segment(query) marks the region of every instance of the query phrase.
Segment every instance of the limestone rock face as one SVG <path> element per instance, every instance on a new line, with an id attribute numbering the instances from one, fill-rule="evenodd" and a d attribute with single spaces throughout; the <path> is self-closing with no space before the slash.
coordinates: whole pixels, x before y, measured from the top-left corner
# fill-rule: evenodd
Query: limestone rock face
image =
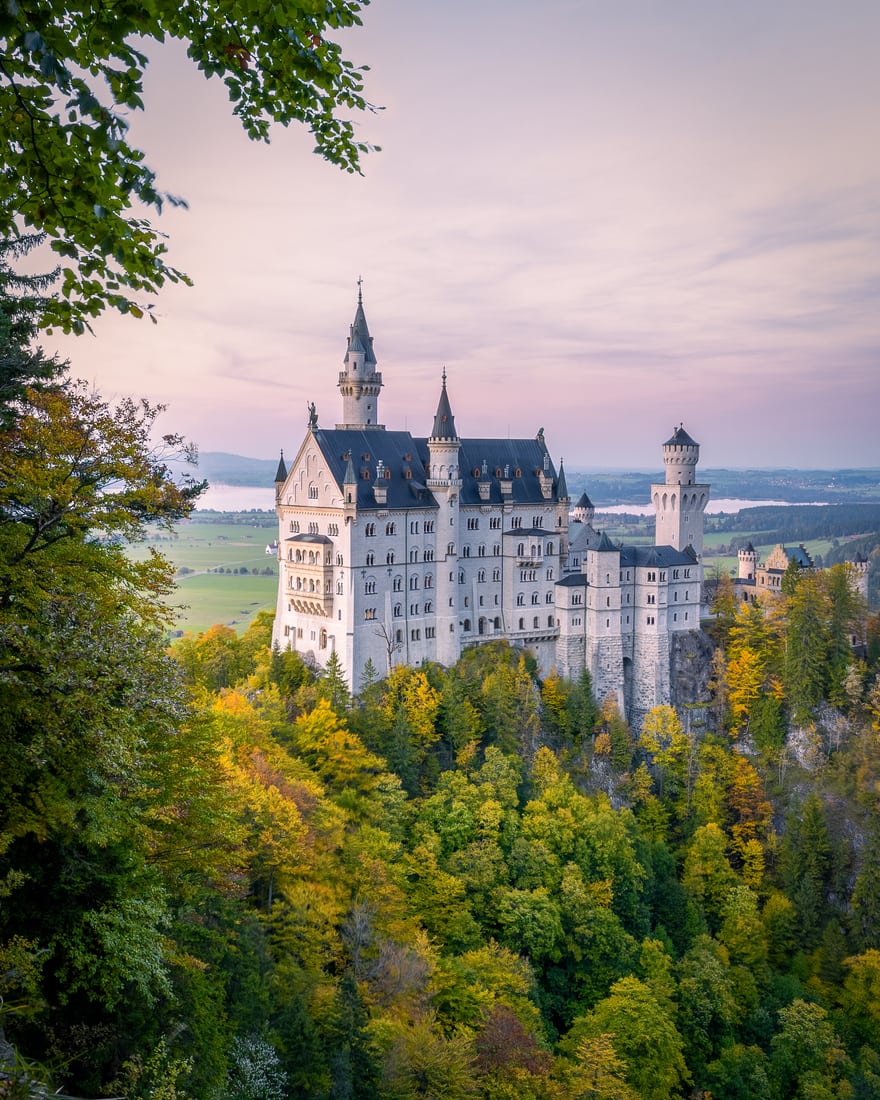
<path id="1" fill-rule="evenodd" d="M 710 697 L 707 685 L 711 677 L 711 669 L 714 646 L 709 636 L 701 630 L 677 632 L 670 636 L 670 684 L 672 705 L 679 709 L 709 704 Z"/>

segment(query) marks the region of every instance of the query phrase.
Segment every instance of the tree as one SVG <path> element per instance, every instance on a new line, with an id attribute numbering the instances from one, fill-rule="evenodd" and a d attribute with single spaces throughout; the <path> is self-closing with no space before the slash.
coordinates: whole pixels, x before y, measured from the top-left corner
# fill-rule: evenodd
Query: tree
<path id="1" fill-rule="evenodd" d="M 691 1079 L 682 1054 L 683 1042 L 669 1010 L 660 1004 L 646 984 L 631 975 L 614 983 L 607 998 L 598 1003 L 592 1013 L 576 1020 L 562 1046 L 569 1052 L 575 1055 L 583 1039 L 595 1039 L 603 1035 L 610 1037 L 615 1052 L 625 1065 L 626 1080 L 636 1095 L 646 1100 L 663 1100 L 680 1094 L 681 1086 Z M 609 1072 L 613 1067 L 606 1062 Z"/>
<path id="2" fill-rule="evenodd" d="M 187 54 L 207 78 L 218 77 L 225 83 L 235 113 L 250 138 L 267 141 L 271 123 L 303 123 L 316 138 L 316 152 L 349 172 L 357 171 L 368 145 L 356 139 L 348 111 L 365 111 L 362 70 L 343 57 L 334 33 L 360 23 L 361 0 L 332 0 L 326 5 L 293 0 L 277 3 L 210 0 L 197 6 L 151 3 L 130 5 L 57 4 L 44 0 L 24 0 L 3 6 L 0 22 L 4 53 L 0 76 L 0 156 L 6 170 L 0 179 L 0 239 L 16 239 L 25 227 L 45 234 L 64 265 L 59 296 L 46 303 L 42 321 L 80 332 L 108 306 L 139 317 L 146 311 L 141 295 L 154 293 L 167 281 L 188 281 L 185 275 L 167 264 L 165 239 L 146 217 L 131 213 L 137 205 L 160 214 L 164 204 L 182 201 L 159 191 L 142 152 L 127 142 L 127 114 L 143 109 L 143 80 L 148 61 L 142 43 L 177 38 L 187 43 Z"/>

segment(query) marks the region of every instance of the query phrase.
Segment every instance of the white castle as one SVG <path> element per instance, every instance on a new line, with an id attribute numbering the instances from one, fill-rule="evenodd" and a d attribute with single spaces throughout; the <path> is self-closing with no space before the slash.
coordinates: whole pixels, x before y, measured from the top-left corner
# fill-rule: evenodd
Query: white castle
<path id="1" fill-rule="evenodd" d="M 360 686 L 368 660 L 380 676 L 397 664 L 455 663 L 464 648 L 500 639 L 530 649 L 544 674 L 552 669 L 573 680 L 588 668 L 598 700 L 611 694 L 631 719 L 671 699 L 670 657 L 676 636 L 700 629 L 703 521 L 710 486 L 695 481 L 700 446 L 680 426 L 663 446 L 665 482 L 651 486 L 657 521 L 655 546 L 617 546 L 593 527 L 594 509 L 585 493 L 572 509 L 562 464 L 555 468 L 541 429 L 533 439 L 461 438 L 457 432 L 444 372 L 432 432 L 426 439 L 387 429 L 378 420 L 382 384 L 360 293 L 337 386 L 342 396 L 342 421 L 332 429 L 320 428 L 312 404 L 306 435 L 288 471 L 282 452 L 276 476 L 279 581 L 274 641 L 323 666 L 335 650 L 354 691 Z"/>

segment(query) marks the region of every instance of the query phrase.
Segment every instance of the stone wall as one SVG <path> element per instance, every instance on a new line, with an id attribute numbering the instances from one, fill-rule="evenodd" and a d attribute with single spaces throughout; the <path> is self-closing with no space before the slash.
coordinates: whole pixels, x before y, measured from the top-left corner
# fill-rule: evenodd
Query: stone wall
<path id="1" fill-rule="evenodd" d="M 670 703 L 680 711 L 687 707 L 693 708 L 709 702 L 708 683 L 710 679 L 714 646 L 709 636 L 701 630 L 673 632 L 670 642 Z"/>

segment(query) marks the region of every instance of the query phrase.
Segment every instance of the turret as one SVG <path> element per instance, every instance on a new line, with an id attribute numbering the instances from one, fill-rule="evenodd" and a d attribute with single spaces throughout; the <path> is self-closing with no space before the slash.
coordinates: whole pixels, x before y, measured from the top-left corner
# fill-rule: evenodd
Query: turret
<path id="1" fill-rule="evenodd" d="M 457 433 L 446 386 L 446 372 L 444 367 L 442 378 L 442 386 L 431 436 L 428 440 L 429 462 L 427 485 L 439 507 L 434 560 L 445 563 L 437 571 L 436 608 L 437 661 L 447 665 L 454 664 L 460 655 L 458 639 L 458 601 L 457 566 L 459 550 L 459 501 L 462 482 L 459 473 L 460 440 Z"/>
<path id="2" fill-rule="evenodd" d="M 573 517 L 575 521 L 585 524 L 592 524 L 595 513 L 595 508 L 586 492 L 582 493 L 573 510 Z"/>
<path id="3" fill-rule="evenodd" d="M 343 399 L 343 422 L 336 425 L 337 429 L 376 430 L 385 428 L 378 421 L 378 400 L 382 384 L 382 375 L 376 369 L 377 364 L 373 348 L 373 339 L 369 332 L 364 311 L 360 279 L 355 317 L 350 329 L 344 361 L 344 369 L 339 373 L 338 387 Z"/>
<path id="4" fill-rule="evenodd" d="M 665 483 L 652 485 L 652 499 L 656 514 L 656 545 L 670 545 L 680 551 L 691 545 L 699 560 L 702 556 L 703 536 L 703 513 L 710 496 L 710 485 L 696 483 L 695 474 L 700 447 L 680 425 L 663 446 Z"/>
<path id="5" fill-rule="evenodd" d="M 739 550 L 738 555 L 738 578 L 742 580 L 747 580 L 754 581 L 756 577 L 756 572 L 758 559 L 758 555 L 750 541 L 747 546 Z"/>
<path id="6" fill-rule="evenodd" d="M 287 479 L 288 474 L 285 463 L 282 449 L 280 453 L 280 457 L 274 480 L 275 485 L 276 503 L 280 496 L 283 486 Z"/>

